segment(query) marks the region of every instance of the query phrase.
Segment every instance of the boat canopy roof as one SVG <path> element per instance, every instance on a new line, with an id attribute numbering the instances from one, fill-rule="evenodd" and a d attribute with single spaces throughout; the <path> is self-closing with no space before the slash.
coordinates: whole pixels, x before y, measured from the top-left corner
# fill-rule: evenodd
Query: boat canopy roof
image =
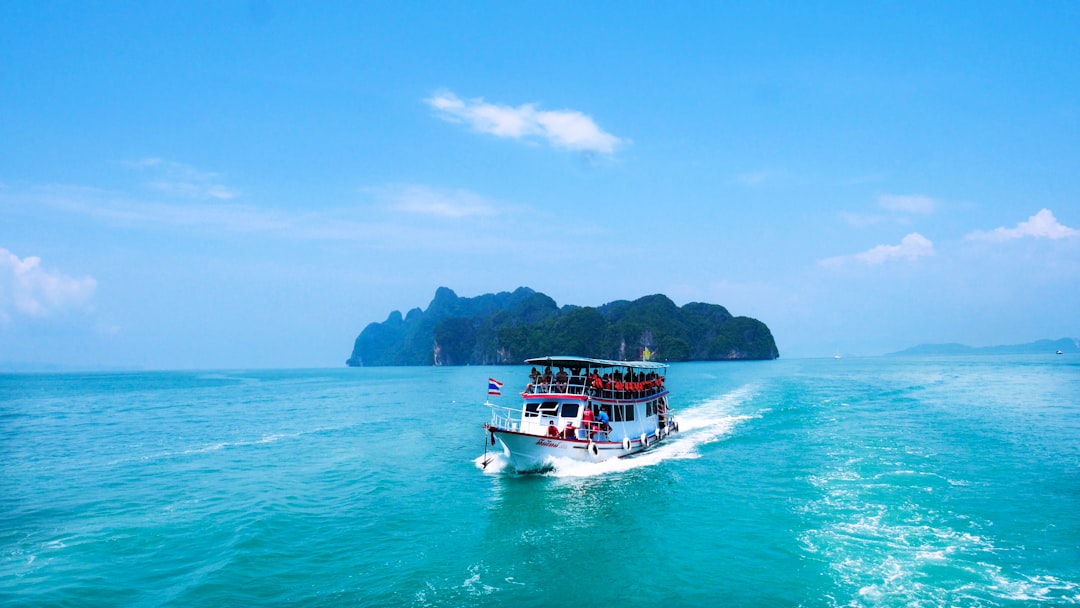
<path id="1" fill-rule="evenodd" d="M 529 364 L 562 367 L 617 368 L 615 367 L 655 370 L 666 369 L 668 364 L 649 361 L 620 361 L 571 356 L 548 356 L 528 359 L 524 361 Z"/>

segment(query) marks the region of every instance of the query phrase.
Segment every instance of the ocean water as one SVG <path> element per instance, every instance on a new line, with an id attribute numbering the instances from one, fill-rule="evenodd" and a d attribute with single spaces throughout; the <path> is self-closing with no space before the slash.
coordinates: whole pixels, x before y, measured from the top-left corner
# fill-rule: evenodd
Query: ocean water
<path id="1" fill-rule="evenodd" d="M 559 463 L 547 474 L 520 476 L 493 464 L 484 470 L 487 377 L 507 383 L 500 403 L 513 403 L 529 367 L 377 368 L 324 370 L 0 375 L 0 605 L 7 606 L 656 606 L 1048 606 L 1080 604 L 1080 359 L 1051 355 L 1022 357 L 866 358 L 675 364 L 668 375 L 681 433 L 638 457 L 599 464 Z"/>

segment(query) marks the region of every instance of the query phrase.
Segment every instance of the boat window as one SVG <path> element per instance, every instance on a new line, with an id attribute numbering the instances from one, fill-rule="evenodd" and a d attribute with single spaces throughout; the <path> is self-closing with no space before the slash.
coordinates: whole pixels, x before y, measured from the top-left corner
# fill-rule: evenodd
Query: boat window
<path id="1" fill-rule="evenodd" d="M 580 404 L 576 403 L 564 403 L 562 407 L 562 418 L 576 418 L 578 415 Z"/>
<path id="2" fill-rule="evenodd" d="M 625 419 L 627 422 L 635 420 L 635 413 L 636 405 L 632 404 L 626 406 Z"/>
<path id="3" fill-rule="evenodd" d="M 656 401 L 649 401 L 646 405 L 646 417 L 652 417 L 656 412 Z"/>
<path id="4" fill-rule="evenodd" d="M 533 402 L 531 403 L 525 403 L 525 417 L 537 417 L 540 404 Z"/>
<path id="5" fill-rule="evenodd" d="M 624 406 L 620 405 L 616 405 L 613 409 L 612 416 L 612 422 L 623 422 L 623 414 Z"/>
<path id="6" fill-rule="evenodd" d="M 557 415 L 559 403 L 556 401 L 547 401 L 542 403 L 539 409 L 541 414 L 549 416 L 553 416 Z"/>

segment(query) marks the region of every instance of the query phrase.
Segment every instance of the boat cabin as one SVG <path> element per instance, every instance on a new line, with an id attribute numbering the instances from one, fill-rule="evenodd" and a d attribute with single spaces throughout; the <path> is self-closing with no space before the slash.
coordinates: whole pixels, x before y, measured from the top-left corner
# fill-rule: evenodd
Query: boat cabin
<path id="1" fill-rule="evenodd" d="M 493 426 L 513 432 L 562 440 L 603 442 L 646 441 L 647 436 L 659 438 L 659 429 L 665 428 L 667 390 L 665 384 L 666 365 L 649 362 L 626 362 L 567 357 L 529 359 L 525 362 L 534 365 L 529 382 L 522 394 L 523 403 L 520 409 L 503 408 L 494 413 Z"/>

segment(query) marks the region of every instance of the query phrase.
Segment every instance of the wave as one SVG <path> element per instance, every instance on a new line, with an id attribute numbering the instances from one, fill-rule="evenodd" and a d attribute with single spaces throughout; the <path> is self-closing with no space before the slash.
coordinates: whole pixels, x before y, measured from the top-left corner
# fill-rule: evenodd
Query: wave
<path id="1" fill-rule="evenodd" d="M 308 430 L 303 430 L 285 433 L 268 433 L 256 438 L 221 441 L 179 449 L 175 449 L 122 457 L 103 463 L 108 467 L 113 467 L 134 462 L 150 462 L 206 454 L 228 449 L 242 448 L 270 444 L 283 440 L 295 439 L 310 435 L 316 435 L 341 431 L 357 426 L 357 424 L 344 424 L 346 425 L 318 427 Z"/>

